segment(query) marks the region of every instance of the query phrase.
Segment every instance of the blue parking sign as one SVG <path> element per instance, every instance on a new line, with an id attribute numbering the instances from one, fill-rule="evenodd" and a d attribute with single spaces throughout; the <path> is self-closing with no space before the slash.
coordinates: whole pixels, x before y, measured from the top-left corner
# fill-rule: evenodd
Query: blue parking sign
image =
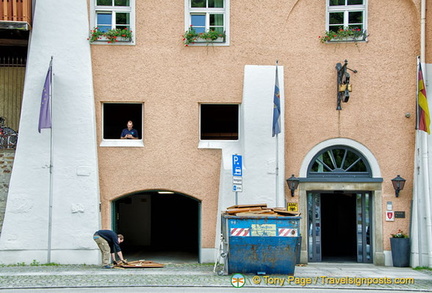
<path id="1" fill-rule="evenodd" d="M 242 156 L 240 155 L 232 155 L 232 175 L 235 176 L 242 176 Z"/>

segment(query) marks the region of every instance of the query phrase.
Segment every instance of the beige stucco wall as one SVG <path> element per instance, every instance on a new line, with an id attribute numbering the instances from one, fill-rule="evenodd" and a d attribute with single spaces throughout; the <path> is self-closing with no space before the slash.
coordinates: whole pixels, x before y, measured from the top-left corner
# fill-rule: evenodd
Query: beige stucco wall
<path id="1" fill-rule="evenodd" d="M 385 1 L 369 1 L 368 42 L 355 44 L 322 44 L 312 36 L 308 39 L 295 38 L 294 50 L 293 65 L 287 67 L 292 69 L 292 73 L 287 73 L 286 104 L 287 111 L 302 114 L 286 115 L 287 142 L 286 155 L 287 174 L 297 174 L 298 167 L 305 155 L 313 146 L 326 139 L 338 137 L 350 138 L 366 146 L 377 157 L 383 178 L 382 191 L 382 204 L 392 200 L 394 211 L 406 211 L 406 218 L 383 224 L 384 250 L 390 249 L 388 237 L 399 228 L 408 231 L 413 169 L 416 84 L 416 57 L 419 53 L 419 26 L 418 14 L 412 1 L 393 1 L 391 6 Z M 358 70 L 357 74 L 350 73 L 353 90 L 349 102 L 342 105 L 343 111 L 336 111 L 335 74 L 334 66 L 339 62 L 343 63 L 345 58 L 349 61 L 348 67 Z M 311 17 L 307 30 L 321 33 L 319 29 L 325 16 L 325 4 L 323 3 L 316 17 Z M 396 200 L 390 180 L 399 174 L 407 180 L 405 188 L 400 197 Z M 291 24 L 304 22 L 301 16 L 311 5 L 311 1 L 299 1 L 296 10 L 303 9 L 303 13 L 293 11 Z M 310 34 L 306 31 L 297 31 L 297 35 Z M 405 113 L 412 113 L 410 118 L 405 118 Z"/>
<path id="2" fill-rule="evenodd" d="M 104 227 L 111 227 L 110 201 L 132 192 L 151 189 L 168 189 L 188 194 L 202 201 L 202 247 L 214 247 L 221 154 L 219 150 L 197 149 L 199 138 L 199 102 L 241 103 L 244 65 L 273 65 L 277 59 L 284 68 L 285 83 L 286 174 L 298 174 L 303 159 L 309 150 L 324 140 L 340 137 L 352 139 L 366 146 L 378 160 L 383 179 L 381 204 L 392 201 L 394 209 L 406 211 L 406 218 L 391 223 L 383 222 L 383 248 L 389 250 L 388 236 L 398 229 L 408 230 L 410 214 L 410 202 L 412 193 L 416 86 L 416 57 L 419 53 L 419 24 L 418 1 L 401 0 L 369 1 L 368 31 L 370 35 L 366 43 L 321 44 L 318 38 L 325 31 L 325 1 L 303 0 L 282 2 L 274 0 L 263 1 L 251 0 L 247 1 L 231 1 L 231 30 L 230 47 L 184 47 L 182 43 L 184 28 L 184 1 L 136 1 L 136 46 L 93 45 L 92 49 L 98 142 L 102 140 L 102 122 L 101 102 L 144 102 L 144 148 L 99 148 L 100 185 L 102 204 L 102 221 Z M 350 75 L 353 88 L 349 102 L 342 104 L 343 111 L 336 111 L 336 63 L 342 63 L 347 58 L 349 67 L 359 71 Z M 398 173 L 408 181 L 399 198 L 395 199 L 391 181 Z M 299 200 L 297 195 L 293 200 L 287 192 L 289 202 Z M 405 113 L 412 113 L 410 118 L 405 118 Z"/>

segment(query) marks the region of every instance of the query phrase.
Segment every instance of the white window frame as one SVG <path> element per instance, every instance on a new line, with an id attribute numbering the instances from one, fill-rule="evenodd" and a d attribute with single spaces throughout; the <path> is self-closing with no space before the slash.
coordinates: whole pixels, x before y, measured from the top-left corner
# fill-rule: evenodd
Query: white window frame
<path id="1" fill-rule="evenodd" d="M 343 24 L 344 28 L 348 27 L 349 25 L 348 20 L 349 12 L 363 12 L 363 30 L 367 32 L 367 22 L 368 0 L 364 0 L 364 4 L 362 5 L 348 5 L 330 6 L 330 0 L 326 0 L 326 5 L 327 9 L 326 16 L 326 30 L 329 31 L 330 29 L 330 13 L 340 12 L 344 12 L 344 22 Z M 345 4 L 347 4 L 349 0 L 345 0 Z"/>
<path id="2" fill-rule="evenodd" d="M 132 33 L 132 40 L 129 42 L 120 42 L 112 43 L 110 44 L 123 45 L 131 45 L 135 43 L 135 0 L 129 0 L 130 4 L 128 7 L 120 6 L 97 6 L 96 4 L 97 0 L 91 0 L 90 5 L 90 25 L 91 23 L 90 30 L 97 26 L 97 14 L 101 12 L 112 12 L 112 28 L 115 28 L 115 13 L 119 12 L 120 13 L 130 13 L 130 22 L 129 26 Z M 108 42 L 104 42 L 104 40 L 99 41 L 92 44 L 105 44 Z"/>
<path id="3" fill-rule="evenodd" d="M 119 102 L 105 101 L 101 103 L 101 111 L 102 115 L 101 126 L 101 131 L 102 129 L 101 135 L 102 141 L 101 139 L 100 147 L 144 147 L 144 103 L 130 102 L 131 103 L 125 102 Z M 104 123 L 105 119 L 104 104 L 137 104 L 135 105 L 141 104 L 141 131 L 139 139 L 120 139 L 120 132 L 118 139 L 108 139 L 104 138 L 104 131 L 105 125 Z"/>
<path id="4" fill-rule="evenodd" d="M 191 8 L 191 0 L 185 0 L 185 31 L 187 31 L 191 24 L 191 15 L 195 15 L 206 14 L 206 26 L 205 30 L 207 31 L 209 28 L 209 14 L 223 14 L 224 16 L 225 38 L 225 42 L 221 43 L 216 42 L 211 45 L 218 46 L 228 46 L 229 44 L 230 11 L 230 0 L 224 0 L 224 8 Z M 189 44 L 189 46 L 205 46 L 209 45 L 205 42 L 198 42 L 193 44 Z"/>

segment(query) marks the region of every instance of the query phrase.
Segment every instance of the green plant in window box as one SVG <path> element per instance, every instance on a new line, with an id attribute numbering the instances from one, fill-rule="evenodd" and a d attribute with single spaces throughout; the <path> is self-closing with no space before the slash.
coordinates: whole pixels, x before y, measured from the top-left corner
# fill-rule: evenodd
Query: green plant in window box
<path id="1" fill-rule="evenodd" d="M 197 33 L 193 27 L 192 25 L 191 25 L 188 30 L 184 33 L 183 38 L 184 45 L 187 46 L 190 44 L 193 44 L 197 42 L 206 42 L 207 44 L 212 43 L 218 40 L 219 39 L 225 39 L 226 35 L 225 34 L 214 30 L 210 30 L 206 32 L 202 33 Z"/>
<path id="2" fill-rule="evenodd" d="M 131 32 L 128 28 L 125 28 L 121 29 L 112 29 L 106 32 L 105 35 L 108 40 L 108 43 L 112 43 L 117 42 L 121 40 L 131 40 L 132 36 L 132 30 Z"/>
<path id="3" fill-rule="evenodd" d="M 88 39 L 90 42 L 94 42 L 98 40 L 102 39 L 102 38 L 104 35 L 105 34 L 101 31 L 100 31 L 98 27 L 95 27 L 94 29 L 90 31 L 90 35 Z"/>
<path id="4" fill-rule="evenodd" d="M 337 31 L 326 31 L 323 36 L 319 36 L 319 38 L 322 43 L 333 42 L 354 42 L 362 40 L 365 40 L 368 35 L 367 36 L 366 30 L 364 30 L 357 28 L 342 28 Z"/>
<path id="5" fill-rule="evenodd" d="M 191 25 L 188 30 L 184 33 L 183 37 L 183 41 L 185 45 L 186 46 L 188 46 L 190 44 L 194 44 L 196 41 L 198 37 L 198 35 L 195 30 Z"/>
<path id="6" fill-rule="evenodd" d="M 127 28 L 120 28 L 108 30 L 109 31 L 105 32 L 100 31 L 97 27 L 90 31 L 90 35 L 88 39 L 90 42 L 94 42 L 99 40 L 108 41 L 108 43 L 113 43 L 121 41 L 121 40 L 130 41 L 132 37 L 132 31 Z"/>

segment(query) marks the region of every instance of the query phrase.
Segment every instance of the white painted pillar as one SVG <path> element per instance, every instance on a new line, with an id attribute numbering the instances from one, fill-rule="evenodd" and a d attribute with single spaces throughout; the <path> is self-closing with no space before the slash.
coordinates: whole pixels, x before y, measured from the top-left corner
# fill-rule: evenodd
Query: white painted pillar
<path id="1" fill-rule="evenodd" d="M 242 147 L 244 164 L 243 181 L 243 192 L 239 198 L 239 204 L 260 203 L 267 203 L 269 207 L 284 207 L 285 203 L 284 186 L 285 182 L 284 143 L 285 138 L 284 131 L 284 117 L 285 113 L 284 104 L 284 66 L 278 66 L 278 70 L 281 105 L 281 114 L 280 118 L 281 128 L 278 139 L 272 136 L 273 108 L 273 102 L 275 83 L 275 74 L 276 66 L 265 66 L 245 65 L 244 87 L 242 107 Z M 278 159 L 279 175 L 278 186 L 276 186 L 276 158 Z M 276 149 L 280 155 L 276 157 Z M 277 189 L 278 197 L 276 194 Z"/>
<path id="2" fill-rule="evenodd" d="M 284 117 L 285 113 L 284 104 L 284 66 L 278 66 L 279 85 L 281 100 L 281 132 L 278 139 L 272 136 L 273 110 L 273 102 L 275 83 L 275 66 L 245 65 L 244 76 L 243 99 L 241 104 L 239 142 L 226 142 L 202 143 L 199 147 L 218 148 L 222 149 L 222 156 L 219 192 L 219 210 L 217 222 L 215 248 L 216 246 L 215 261 L 219 258 L 221 223 L 220 215 L 226 208 L 235 204 L 235 193 L 232 189 L 232 154 L 242 155 L 243 163 L 243 191 L 238 193 L 238 205 L 266 203 L 270 207 L 285 207 L 284 186 L 285 182 L 284 137 Z M 279 165 L 279 179 L 276 185 L 276 157 Z M 279 156 L 275 155 L 278 150 Z"/>
<path id="3" fill-rule="evenodd" d="M 100 226 L 98 174 L 95 113 L 93 92 L 90 47 L 88 40 L 88 9 L 86 0 L 65 1 L 61 0 L 36 1 L 33 28 L 31 32 L 19 133 L 19 138 L 7 201 L 5 219 L 0 237 L 0 263 L 14 263 L 21 262 L 30 263 L 34 260 L 40 263 L 52 262 L 66 264 L 95 264 L 100 262 L 99 251 L 92 238 L 93 234 Z M 39 134 L 38 129 L 39 112 L 42 90 L 51 56 L 53 61 L 52 129 L 43 129 Z M 51 237 L 49 237 L 50 151 L 52 151 L 53 174 L 52 179 L 52 220 Z M 52 130 L 52 149 L 49 141 Z"/>

